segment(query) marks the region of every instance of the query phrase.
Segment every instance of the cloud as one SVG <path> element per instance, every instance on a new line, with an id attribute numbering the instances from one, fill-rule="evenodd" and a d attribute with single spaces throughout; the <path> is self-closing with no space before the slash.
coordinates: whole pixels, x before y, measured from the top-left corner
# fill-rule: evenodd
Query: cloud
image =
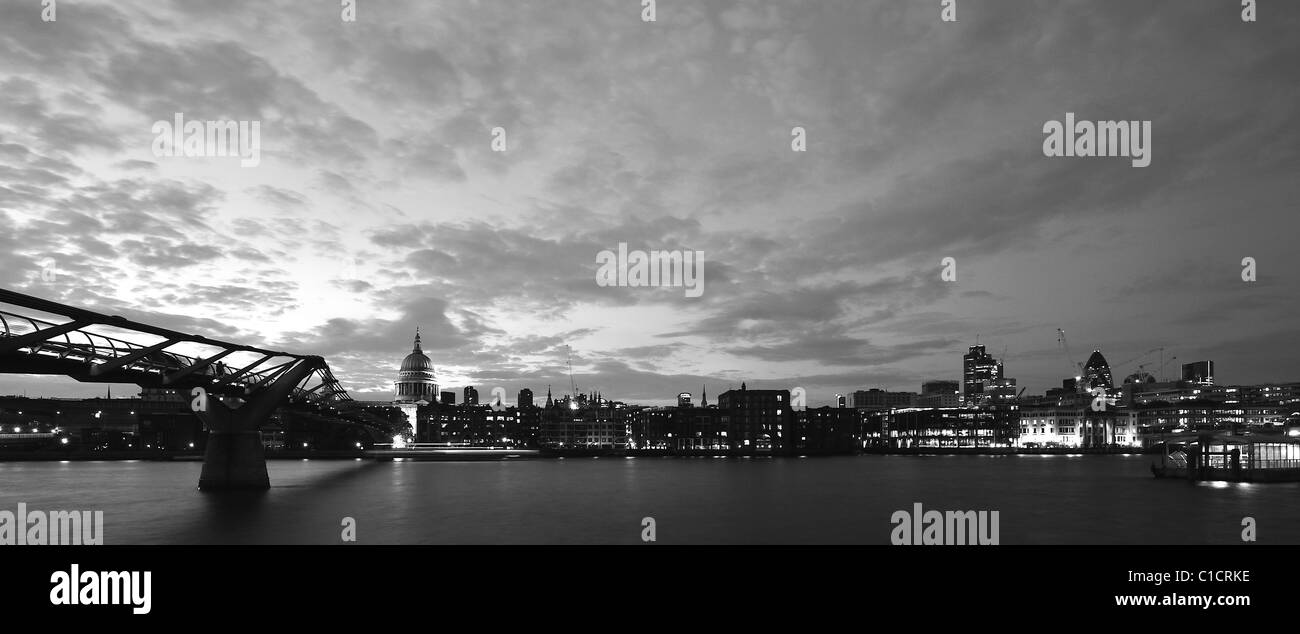
<path id="1" fill-rule="evenodd" d="M 242 3 L 237 12 L 190 0 L 170 4 L 90 2 L 48 24 L 28 10 L 0 24 L 0 283 L 68 303 L 91 303 L 185 327 L 327 355 L 340 377 L 360 393 L 387 391 L 418 324 L 444 385 L 498 381 L 514 390 L 567 384 L 570 355 L 581 387 L 601 387 L 609 397 L 664 402 L 698 384 L 803 385 L 816 399 L 867 387 L 915 388 L 920 379 L 958 377 L 960 355 L 975 336 L 1009 349 L 1022 384 L 1037 391 L 1059 382 L 1055 327 L 1119 357 L 1160 345 L 1222 355 L 1221 375 L 1241 382 L 1284 378 L 1293 368 L 1260 342 L 1289 341 L 1287 316 L 1300 310 L 1300 285 L 1291 268 L 1300 157 L 1292 76 L 1300 12 L 1284 7 L 1245 30 L 1208 3 L 1013 3 L 965 13 L 958 29 L 939 22 L 935 8 L 900 2 L 722 2 L 660 7 L 659 22 L 648 26 L 622 0 L 527 3 L 370 3 L 347 25 L 328 6 L 309 11 L 289 2 Z M 1108 159 L 1050 159 L 1041 155 L 1042 124 L 1070 112 L 1089 119 L 1152 120 L 1154 162 L 1142 170 Z M 621 243 L 634 249 L 696 249 L 704 253 L 705 295 L 688 299 L 679 289 L 601 288 L 594 280 L 596 254 Z M 256 120 L 262 124 L 262 164 L 153 155 L 151 125 L 180 111 L 190 120 Z M 1259 281 L 1241 283 L 1239 261 L 1247 255 L 1259 260 Z M 790 130 L 807 129 L 808 152 L 791 152 Z M 939 262 L 956 258 L 957 282 L 939 279 Z M 508 151 L 492 151 L 491 129 L 507 129 Z M 1249 358 L 1213 342 L 1233 342 L 1261 356 Z M 60 274 L 52 283 L 40 275 L 51 260 Z"/>

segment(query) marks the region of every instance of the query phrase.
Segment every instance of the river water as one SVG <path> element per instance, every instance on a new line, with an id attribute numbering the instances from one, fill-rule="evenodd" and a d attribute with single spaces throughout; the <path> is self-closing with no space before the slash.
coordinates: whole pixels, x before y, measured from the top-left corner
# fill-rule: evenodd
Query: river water
<path id="1" fill-rule="evenodd" d="M 1240 544 L 1243 517 L 1254 517 L 1259 543 L 1300 544 L 1300 484 L 1201 484 L 1151 478 L 1148 456 L 865 456 L 816 458 L 581 458 L 478 462 L 269 461 L 272 490 L 251 494 L 204 493 L 195 489 L 202 465 L 197 462 L 92 462 L 0 463 L 0 509 L 15 512 L 20 501 L 35 510 L 103 510 L 105 544 L 324 544 L 341 542 L 344 518 L 355 519 L 357 543 L 382 544 L 640 544 L 644 518 L 653 517 L 658 544 L 889 544 L 892 514 L 921 502 L 925 510 L 998 511 L 1001 544 Z"/>

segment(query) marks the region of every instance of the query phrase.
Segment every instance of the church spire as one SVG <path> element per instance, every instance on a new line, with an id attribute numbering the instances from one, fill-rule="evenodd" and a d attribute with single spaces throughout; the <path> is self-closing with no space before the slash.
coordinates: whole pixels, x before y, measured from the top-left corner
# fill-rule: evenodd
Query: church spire
<path id="1" fill-rule="evenodd" d="M 702 384 L 702 388 L 701 397 L 700 407 L 704 407 L 707 406 L 707 386 Z"/>

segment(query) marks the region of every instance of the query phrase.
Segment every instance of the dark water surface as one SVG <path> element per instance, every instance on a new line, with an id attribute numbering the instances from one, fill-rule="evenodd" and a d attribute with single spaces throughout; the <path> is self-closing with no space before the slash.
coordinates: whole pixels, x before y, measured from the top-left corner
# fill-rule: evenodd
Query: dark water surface
<path id="1" fill-rule="evenodd" d="M 655 518 L 658 543 L 888 544 L 893 512 L 921 502 L 925 509 L 999 511 L 1001 544 L 1166 544 L 1241 543 L 1241 518 L 1251 515 L 1257 522 L 1259 543 L 1300 544 L 1300 484 L 1200 484 L 1151 478 L 1148 456 L 861 456 L 824 458 L 615 458 L 473 462 L 269 461 L 272 490 L 254 494 L 208 494 L 195 489 L 202 464 L 195 462 L 0 463 L 0 510 L 16 511 L 20 501 L 37 510 L 103 510 L 105 544 L 263 544 L 340 543 L 342 517 L 356 518 L 358 543 L 388 544 L 501 543 L 594 544 L 640 543 L 642 517 Z"/>

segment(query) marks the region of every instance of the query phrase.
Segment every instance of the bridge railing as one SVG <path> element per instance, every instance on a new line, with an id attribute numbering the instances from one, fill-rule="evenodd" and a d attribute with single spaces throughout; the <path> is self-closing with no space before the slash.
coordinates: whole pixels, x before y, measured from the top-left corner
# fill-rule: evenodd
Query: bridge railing
<path id="1" fill-rule="evenodd" d="M 59 358 L 74 358 L 91 363 L 98 360 L 114 359 L 146 349 L 145 345 L 81 329 L 77 329 L 57 334 L 26 347 L 34 354 L 56 353 Z M 0 326 L 3 330 L 3 336 L 14 337 L 49 330 L 62 325 L 5 311 L 0 311 Z M 151 366 L 155 369 L 173 370 L 194 364 L 198 359 L 176 353 L 161 351 L 154 355 L 141 358 L 132 366 Z M 25 321 L 30 328 L 14 328 L 11 324 L 17 325 Z M 73 342 L 73 334 L 85 339 L 85 343 Z M 170 364 L 163 361 L 170 360 Z"/>
<path id="2" fill-rule="evenodd" d="M 87 377 L 110 382 L 118 376 L 125 383 L 155 383 L 164 388 L 182 377 L 189 384 L 218 386 L 225 385 L 255 389 L 272 381 L 297 364 L 307 362 L 316 366 L 291 392 L 294 397 L 317 401 L 352 401 L 323 358 L 272 351 L 170 330 L 67 306 L 0 288 L 0 303 L 66 317 L 70 321 L 58 323 L 8 310 L 0 310 L 0 354 L 25 350 L 27 354 L 46 359 L 84 364 Z M 155 339 L 156 343 L 144 344 L 88 330 L 97 326 L 132 332 Z M 195 344 L 218 350 L 206 357 L 192 356 L 167 350 L 177 344 Z M 225 363 L 221 360 L 234 353 L 254 354 L 259 360 L 246 365 Z"/>

